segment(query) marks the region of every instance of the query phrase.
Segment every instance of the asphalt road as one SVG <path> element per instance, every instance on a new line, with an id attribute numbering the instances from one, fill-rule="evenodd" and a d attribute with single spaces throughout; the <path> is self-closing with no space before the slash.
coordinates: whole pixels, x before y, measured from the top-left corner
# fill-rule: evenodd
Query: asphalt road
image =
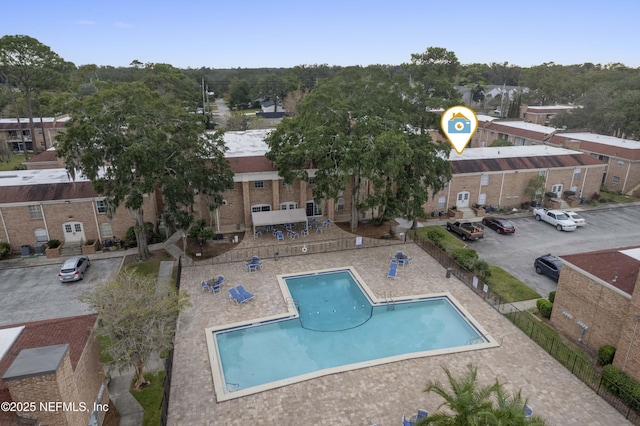
<path id="1" fill-rule="evenodd" d="M 485 229 L 485 236 L 483 240 L 468 243 L 468 247 L 477 251 L 481 259 L 501 267 L 546 297 L 550 291 L 556 290 L 557 284 L 545 276 L 536 274 L 533 265 L 535 258 L 548 253 L 556 256 L 636 245 L 640 245 L 640 206 L 626 206 L 614 208 L 579 212 L 587 221 L 587 225 L 572 232 L 557 231 L 553 226 L 544 222 L 538 222 L 532 217 L 510 219 L 516 228 L 515 235 L 500 235 L 488 228 Z"/>
<path id="2" fill-rule="evenodd" d="M 85 304 L 77 300 L 78 295 L 86 291 L 92 290 L 98 282 L 108 279 L 120 266 L 122 258 L 118 257 L 108 259 L 92 260 L 83 280 L 70 283 L 61 283 L 57 277 L 63 258 L 59 264 L 37 266 L 22 268 L 0 270 L 0 325 L 5 325 L 56 318 L 86 314 L 91 312 Z"/>

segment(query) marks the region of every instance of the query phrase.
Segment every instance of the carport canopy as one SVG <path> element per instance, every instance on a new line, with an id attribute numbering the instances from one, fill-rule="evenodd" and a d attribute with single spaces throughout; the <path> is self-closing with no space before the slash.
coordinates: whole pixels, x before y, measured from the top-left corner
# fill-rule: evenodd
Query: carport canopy
<path id="1" fill-rule="evenodd" d="M 302 208 L 297 209 L 279 210 L 255 212 L 252 212 L 252 218 L 254 235 L 255 235 L 256 227 L 270 225 L 274 225 L 303 222 L 308 227 L 306 210 Z"/>

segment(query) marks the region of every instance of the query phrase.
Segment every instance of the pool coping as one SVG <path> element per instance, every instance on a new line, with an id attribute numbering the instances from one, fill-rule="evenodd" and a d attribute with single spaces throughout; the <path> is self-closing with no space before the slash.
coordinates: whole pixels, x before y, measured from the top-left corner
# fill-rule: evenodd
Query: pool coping
<path id="1" fill-rule="evenodd" d="M 448 292 L 423 294 L 399 297 L 388 296 L 384 298 L 378 298 L 352 266 L 276 275 L 283 299 L 287 307 L 286 313 L 257 318 L 223 325 L 205 328 L 205 335 L 214 387 L 217 403 L 246 396 L 333 374 L 401 361 L 412 359 L 499 347 L 500 345 L 464 307 L 452 294 Z M 366 297 L 372 301 L 374 306 L 381 306 L 389 303 L 417 301 L 442 297 L 447 298 L 453 306 L 487 341 L 483 343 L 465 346 L 410 353 L 328 368 L 231 392 L 227 391 L 224 383 L 220 361 L 218 357 L 219 353 L 214 333 L 224 330 L 228 330 L 288 319 L 294 319 L 299 317 L 288 288 L 284 279 L 290 277 L 303 276 L 335 272 L 348 270 L 354 277 L 359 286 L 364 290 Z"/>

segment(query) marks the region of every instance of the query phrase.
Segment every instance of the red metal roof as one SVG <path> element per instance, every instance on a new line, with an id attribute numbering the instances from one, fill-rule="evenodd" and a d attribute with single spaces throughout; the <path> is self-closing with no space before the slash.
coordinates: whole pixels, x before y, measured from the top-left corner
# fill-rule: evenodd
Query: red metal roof
<path id="1" fill-rule="evenodd" d="M 3 187 L 0 191 L 0 204 L 8 203 L 31 202 L 46 201 L 79 199 L 97 197 L 98 193 L 94 190 L 91 182 L 69 182 L 67 183 L 57 183 L 29 185 L 11 186 Z"/>
<path id="2" fill-rule="evenodd" d="M 558 168 L 575 167 L 595 165 L 604 165 L 603 162 L 586 154 L 578 153 L 574 154 L 551 156 L 539 156 L 475 159 L 451 161 L 452 174 L 478 173 L 515 170 L 539 169 Z"/>
<path id="3" fill-rule="evenodd" d="M 531 130 L 510 126 L 506 126 L 494 121 L 489 124 L 485 127 L 486 129 L 501 133 L 538 141 L 543 141 L 553 132 L 547 133 L 539 132 Z"/>

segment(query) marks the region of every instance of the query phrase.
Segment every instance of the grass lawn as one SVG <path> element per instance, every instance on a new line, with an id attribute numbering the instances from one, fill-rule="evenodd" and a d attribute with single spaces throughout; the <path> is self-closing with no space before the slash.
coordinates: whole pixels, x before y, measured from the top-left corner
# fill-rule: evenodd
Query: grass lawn
<path id="1" fill-rule="evenodd" d="M 141 405 L 144 410 L 144 417 L 143 426 L 156 426 L 161 424 L 161 406 L 163 395 L 163 384 L 165 375 L 165 371 L 161 371 L 156 374 L 149 373 L 145 374 L 145 379 L 151 384 L 138 391 L 132 389 L 131 393 Z"/>
<path id="2" fill-rule="evenodd" d="M 10 171 L 15 169 L 15 167 L 26 161 L 24 154 L 16 154 L 18 155 L 13 155 L 10 161 L 6 162 L 0 161 L 0 171 Z"/>
<path id="3" fill-rule="evenodd" d="M 418 228 L 416 232 L 417 232 L 418 237 L 428 239 L 427 235 L 430 230 L 438 229 L 438 230 L 442 231 L 444 236 L 441 243 L 444 250 L 448 253 L 450 253 L 454 250 L 460 248 L 464 248 L 464 243 L 458 238 L 446 230 L 444 227 L 434 225 L 432 226 L 427 226 Z"/>
<path id="4" fill-rule="evenodd" d="M 507 302 L 516 302 L 526 300 L 542 298 L 542 296 L 522 282 L 517 279 L 512 275 L 501 268 L 493 265 L 488 265 L 492 275 L 488 278 L 487 283 L 491 290 L 499 295 Z"/>

